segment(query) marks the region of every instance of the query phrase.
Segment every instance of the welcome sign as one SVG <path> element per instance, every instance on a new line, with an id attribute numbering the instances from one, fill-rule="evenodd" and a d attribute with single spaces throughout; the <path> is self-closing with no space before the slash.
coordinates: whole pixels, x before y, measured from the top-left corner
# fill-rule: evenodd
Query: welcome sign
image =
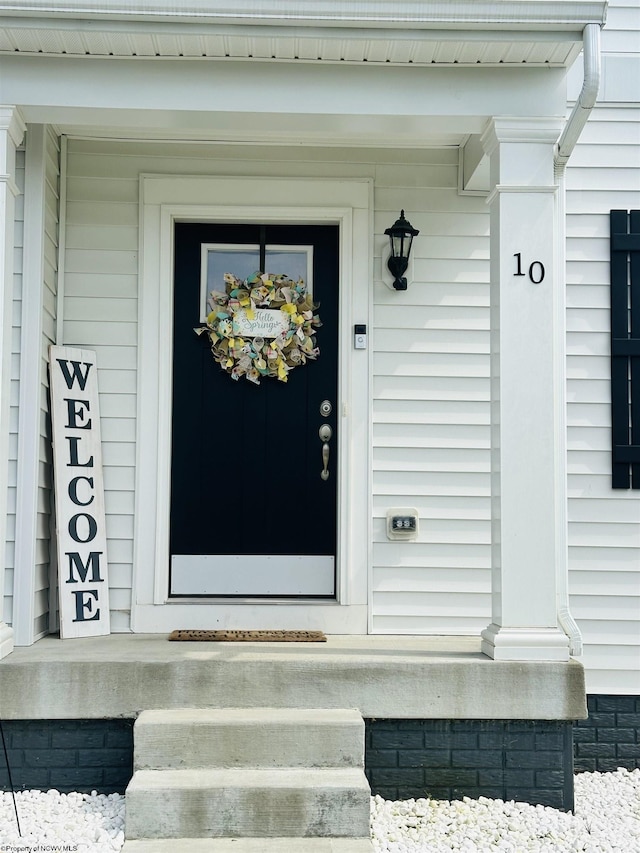
<path id="1" fill-rule="evenodd" d="M 96 357 L 94 352 L 75 348 L 50 346 L 49 356 L 58 560 L 60 627 L 62 639 L 110 634 L 105 516 Z"/>

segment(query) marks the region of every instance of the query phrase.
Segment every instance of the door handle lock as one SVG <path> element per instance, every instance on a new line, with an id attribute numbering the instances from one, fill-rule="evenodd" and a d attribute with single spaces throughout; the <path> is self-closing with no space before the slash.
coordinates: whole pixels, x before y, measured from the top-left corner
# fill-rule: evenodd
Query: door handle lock
<path id="1" fill-rule="evenodd" d="M 327 481 L 329 477 L 329 472 L 328 467 L 330 455 L 330 451 L 329 442 L 333 436 L 333 431 L 330 425 L 325 423 L 320 426 L 318 433 L 320 439 L 323 443 L 322 448 L 322 456 L 323 468 L 320 475 L 323 481 Z"/>

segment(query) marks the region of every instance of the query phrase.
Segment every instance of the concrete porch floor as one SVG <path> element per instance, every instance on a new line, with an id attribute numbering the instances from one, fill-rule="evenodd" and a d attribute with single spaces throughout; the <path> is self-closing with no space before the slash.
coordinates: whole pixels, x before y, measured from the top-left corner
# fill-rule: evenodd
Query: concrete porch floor
<path id="1" fill-rule="evenodd" d="M 569 720 L 587 717 L 583 666 L 577 662 L 508 662 L 491 660 L 481 653 L 479 637 L 369 636 L 329 635 L 326 643 L 229 643 L 169 642 L 167 635 L 113 634 L 106 637 L 64 640 L 51 636 L 29 647 L 20 647 L 0 662 L 0 715 L 4 720 L 53 719 L 133 718 L 146 709 L 228 707 L 353 708 L 369 719 L 510 719 Z"/>

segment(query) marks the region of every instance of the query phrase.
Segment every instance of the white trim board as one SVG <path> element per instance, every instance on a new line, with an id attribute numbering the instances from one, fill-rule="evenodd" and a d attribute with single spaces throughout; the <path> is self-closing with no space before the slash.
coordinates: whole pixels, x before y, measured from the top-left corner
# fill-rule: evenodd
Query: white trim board
<path id="1" fill-rule="evenodd" d="M 299 0 L 285 0 L 275 5 L 269 0 L 240 0 L 213 3 L 200 0 L 190 0 L 177 6 L 172 0 L 156 0 L 139 4 L 137 11 L 130 11 L 118 0 L 102 0 L 99 4 L 78 0 L 66 0 L 64 8 L 68 15 L 79 15 L 83 20 L 106 19 L 123 19 L 149 23 L 149 19 L 176 22 L 222 22 L 226 24 L 239 22 L 264 25 L 286 32 L 292 27 L 341 23 L 345 26 L 369 29 L 388 23 L 395 27 L 400 20 L 418 27 L 447 26 L 454 30 L 464 30 L 471 25 L 475 31 L 483 28 L 498 31 L 504 29 L 512 39 L 512 30 L 528 25 L 538 30 L 541 24 L 578 33 L 587 22 L 604 23 L 606 12 L 606 0 L 557 0 L 553 4 L 526 0 L 460 0 L 454 6 L 437 0 L 397 0 L 393 5 L 383 6 L 375 0 L 327 0 L 321 7 Z M 33 0 L 15 0 L 11 8 L 27 15 L 37 12 L 44 20 L 59 15 L 60 3 L 48 8 Z"/>
<path id="2" fill-rule="evenodd" d="M 44 248 L 46 127 L 36 125 L 30 127 L 26 139 L 23 246 L 30 248 L 23 255 L 23 262 L 19 398 L 20 428 L 18 434 L 16 517 L 16 530 L 21 532 L 15 539 L 14 616 L 15 645 L 31 645 L 35 640 L 34 611 L 39 462 L 41 379 L 42 298 L 44 275 Z"/>
<path id="3" fill-rule="evenodd" d="M 352 349 L 351 332 L 354 322 L 370 324 L 372 265 L 372 182 L 368 180 L 140 175 L 140 244 L 138 337 L 138 389 L 132 631 L 155 632 L 176 628 L 223 627 L 227 628 L 320 627 L 330 632 L 366 633 L 370 557 L 371 493 L 368 457 L 370 420 L 370 352 Z M 187 603 L 168 598 L 172 353 L 173 229 L 175 221 L 240 223 L 260 221 L 282 224 L 337 224 L 340 232 L 340 361 L 337 409 L 340 416 L 341 448 L 339 457 L 338 510 L 337 602 L 230 603 L 219 600 Z"/>

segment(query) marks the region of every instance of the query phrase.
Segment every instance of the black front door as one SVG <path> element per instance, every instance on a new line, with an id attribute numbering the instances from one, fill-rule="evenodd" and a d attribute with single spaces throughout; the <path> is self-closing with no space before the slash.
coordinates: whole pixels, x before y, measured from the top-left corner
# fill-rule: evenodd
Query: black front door
<path id="1" fill-rule="evenodd" d="M 335 597 L 337 463 L 338 289 L 338 227 L 334 226 L 225 225 L 181 223 L 175 226 L 174 350 L 171 509 L 170 527 L 171 571 L 170 593 L 182 596 L 279 597 Z M 286 382 L 262 376 L 259 386 L 242 377 L 236 381 L 213 359 L 208 338 L 193 331 L 203 324 L 205 293 L 212 289 L 224 291 L 223 273 L 231 273 L 243 279 L 260 268 L 261 246 L 266 272 L 304 278 L 311 291 L 322 325 L 316 333 L 319 356 L 289 371 Z"/>

